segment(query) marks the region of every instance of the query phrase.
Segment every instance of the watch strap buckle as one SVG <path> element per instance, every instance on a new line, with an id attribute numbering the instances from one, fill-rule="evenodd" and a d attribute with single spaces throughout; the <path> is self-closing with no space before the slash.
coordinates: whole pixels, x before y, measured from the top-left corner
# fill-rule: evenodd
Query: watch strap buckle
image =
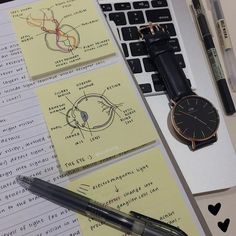
<path id="1" fill-rule="evenodd" d="M 143 37 L 147 35 L 152 35 L 154 36 L 158 31 L 162 31 L 165 32 L 164 28 L 159 25 L 160 24 L 149 22 L 148 26 L 140 27 L 138 31 L 141 39 L 145 38 Z"/>

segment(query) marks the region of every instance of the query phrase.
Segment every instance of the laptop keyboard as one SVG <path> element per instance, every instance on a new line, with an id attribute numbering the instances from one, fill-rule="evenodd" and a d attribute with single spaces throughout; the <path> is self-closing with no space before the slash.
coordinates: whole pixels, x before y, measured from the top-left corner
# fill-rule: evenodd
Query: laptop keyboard
<path id="1" fill-rule="evenodd" d="M 120 42 L 126 59 L 137 80 L 140 87 L 145 96 L 156 94 L 163 94 L 165 87 L 159 74 L 149 58 L 144 42 L 139 40 L 138 28 L 142 26 L 148 25 L 148 22 L 158 23 L 168 31 L 171 37 L 170 42 L 174 49 L 177 62 L 182 69 L 186 67 L 183 56 L 181 53 L 181 49 L 176 32 L 175 28 L 168 5 L 167 0 L 152 0 L 150 1 L 137 1 L 117 3 L 105 3 L 100 5 L 107 19 L 108 19 L 116 24 Z"/>

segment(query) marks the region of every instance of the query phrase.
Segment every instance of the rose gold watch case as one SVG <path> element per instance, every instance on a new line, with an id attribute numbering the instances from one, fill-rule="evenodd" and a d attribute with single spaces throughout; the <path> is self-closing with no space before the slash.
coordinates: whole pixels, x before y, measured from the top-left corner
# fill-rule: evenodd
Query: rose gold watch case
<path id="1" fill-rule="evenodd" d="M 179 136 L 185 140 L 190 141 L 193 151 L 196 147 L 196 142 L 203 141 L 205 141 L 209 139 L 214 136 L 218 137 L 217 136 L 217 132 L 219 125 L 220 121 L 218 112 L 217 110 L 211 102 L 205 98 L 202 97 L 197 95 L 192 95 L 184 97 L 177 102 L 171 101 L 171 108 L 172 106 L 171 113 L 171 122 L 174 129 Z M 196 97 L 204 100 L 208 102 L 215 110 L 218 116 L 218 122 L 217 126 L 212 134 L 205 138 L 199 139 L 195 138 L 191 138 L 186 136 L 182 133 L 178 127 L 175 122 L 174 117 L 175 110 L 179 103 L 186 99 L 191 98 L 193 97 Z"/>

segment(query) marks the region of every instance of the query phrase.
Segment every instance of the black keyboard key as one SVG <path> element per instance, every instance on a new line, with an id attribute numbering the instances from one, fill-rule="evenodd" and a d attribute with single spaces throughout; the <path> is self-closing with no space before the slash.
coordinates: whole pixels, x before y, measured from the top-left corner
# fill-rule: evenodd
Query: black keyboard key
<path id="1" fill-rule="evenodd" d="M 130 43 L 130 48 L 132 56 L 141 56 L 146 55 L 148 54 L 146 46 L 144 42 L 136 42 L 134 43 Z"/>
<path id="2" fill-rule="evenodd" d="M 145 23 L 144 16 L 142 11 L 130 11 L 132 12 L 128 12 L 128 17 L 130 25 L 131 24 L 141 24 Z"/>
<path id="3" fill-rule="evenodd" d="M 146 72 L 153 72 L 157 70 L 156 67 L 150 58 L 143 58 L 143 62 L 144 68 Z"/>
<path id="4" fill-rule="evenodd" d="M 179 43 L 177 38 L 171 38 L 169 41 L 171 46 L 172 46 L 175 52 L 180 52 L 181 51 Z"/>
<path id="5" fill-rule="evenodd" d="M 149 8 L 150 6 L 148 1 L 136 1 L 138 2 L 134 2 L 133 5 L 134 9 L 140 9 Z"/>
<path id="6" fill-rule="evenodd" d="M 169 23 L 165 24 L 160 24 L 160 26 L 164 28 L 169 34 L 171 36 L 176 36 L 176 32 L 173 24 L 172 23 Z"/>
<path id="7" fill-rule="evenodd" d="M 127 45 L 124 43 L 121 44 L 125 57 L 128 57 L 129 55 Z"/>
<path id="8" fill-rule="evenodd" d="M 112 5 L 110 4 L 100 4 L 101 8 L 103 12 L 112 11 Z"/>
<path id="9" fill-rule="evenodd" d="M 157 9 L 153 10 L 146 10 L 147 21 L 150 22 L 159 22 L 170 21 L 172 20 L 169 9 Z"/>
<path id="10" fill-rule="evenodd" d="M 185 68 L 186 67 L 183 56 L 181 55 L 183 54 L 177 54 L 175 55 L 176 57 L 177 62 L 181 68 Z"/>
<path id="11" fill-rule="evenodd" d="M 157 74 L 152 74 L 152 79 L 155 91 L 158 92 L 165 91 L 165 89 L 166 91 L 165 86 L 159 73 L 155 73 Z"/>
<path id="12" fill-rule="evenodd" d="M 131 4 L 127 2 L 122 2 L 124 3 L 115 3 L 114 6 L 115 10 L 119 10 L 117 11 L 122 10 L 130 10 L 131 8 Z"/>
<path id="13" fill-rule="evenodd" d="M 165 0 L 153 0 L 152 2 L 151 0 L 152 7 L 166 7 L 167 5 L 167 1 Z"/>
<path id="14" fill-rule="evenodd" d="M 142 73 L 142 69 L 141 64 L 139 59 L 128 59 L 127 61 L 130 67 L 130 68 L 134 74 L 138 73 Z"/>
<path id="15" fill-rule="evenodd" d="M 148 93 L 152 92 L 151 84 L 147 83 L 143 84 L 139 84 L 140 87 L 143 93 Z"/>
<path id="16" fill-rule="evenodd" d="M 138 28 L 134 26 L 135 27 L 125 27 L 121 28 L 121 30 L 123 38 L 125 41 L 130 40 L 137 40 L 139 39 L 139 35 Z"/>
<path id="17" fill-rule="evenodd" d="M 125 25 L 127 24 L 125 16 L 126 15 L 122 12 L 117 12 L 115 13 L 111 13 L 109 14 L 109 18 L 112 22 L 113 20 L 117 26 L 121 25 Z"/>

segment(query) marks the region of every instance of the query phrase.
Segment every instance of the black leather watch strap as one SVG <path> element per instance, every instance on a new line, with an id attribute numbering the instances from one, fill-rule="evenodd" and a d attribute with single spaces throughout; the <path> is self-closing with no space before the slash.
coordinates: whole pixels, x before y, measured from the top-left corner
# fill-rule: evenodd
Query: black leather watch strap
<path id="1" fill-rule="evenodd" d="M 162 77 L 164 83 L 166 87 L 167 93 L 170 99 L 174 101 L 178 101 L 180 99 L 185 96 L 192 95 L 194 94 L 190 86 L 183 70 L 179 66 L 175 57 L 173 49 L 169 42 L 169 34 L 162 30 L 158 30 L 153 34 L 144 34 L 143 37 L 146 43 L 147 49 L 154 63 Z"/>
<path id="2" fill-rule="evenodd" d="M 202 141 L 195 142 L 195 148 L 193 149 L 192 144 L 193 143 L 189 144 L 191 150 L 196 150 L 204 147 L 208 145 L 212 144 L 217 141 L 217 135 L 215 135 L 210 138 L 206 140 Z"/>
<path id="3" fill-rule="evenodd" d="M 185 74 L 182 68 L 180 68 L 178 64 L 172 47 L 169 42 L 170 38 L 169 34 L 162 29 L 159 25 L 150 23 L 150 25 L 140 30 L 142 37 L 145 41 L 148 52 L 157 69 L 161 75 L 166 88 L 169 99 L 173 101 L 177 104 L 182 101 L 181 99 L 189 97 L 196 94 L 192 91 Z M 191 150 L 195 150 L 204 147 L 217 141 L 217 135 L 215 135 L 210 138 L 202 141 L 197 141 L 193 142 L 186 138 L 185 137 L 185 142 L 187 142 Z"/>

